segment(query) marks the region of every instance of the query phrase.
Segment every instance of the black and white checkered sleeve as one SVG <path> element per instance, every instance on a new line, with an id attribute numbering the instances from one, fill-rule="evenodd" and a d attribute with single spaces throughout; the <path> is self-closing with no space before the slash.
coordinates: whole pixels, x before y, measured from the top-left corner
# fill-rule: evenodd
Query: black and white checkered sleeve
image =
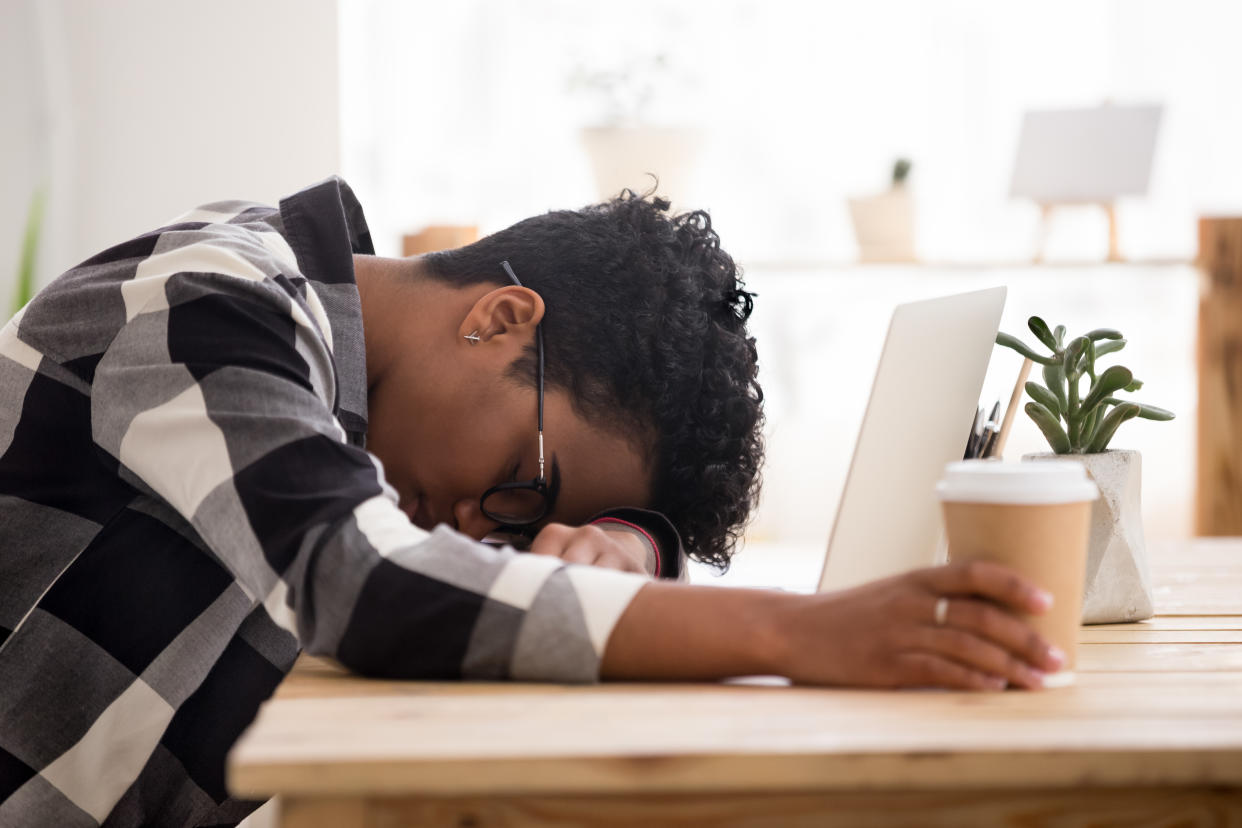
<path id="1" fill-rule="evenodd" d="M 312 289 L 297 290 L 286 276 L 292 266 L 241 235 L 165 250 L 146 259 L 123 288 L 127 320 L 96 367 L 91 414 L 94 441 L 117 459 L 131 482 L 164 500 L 189 521 L 243 588 L 310 652 L 330 655 L 362 673 L 407 677 L 456 677 L 588 681 L 594 679 L 611 629 L 645 579 L 592 567 L 562 565 L 557 559 L 493 550 L 442 526 L 429 533 L 414 527 L 400 510 L 375 458 L 349 443 L 332 412 L 336 388 L 329 326 Z"/>

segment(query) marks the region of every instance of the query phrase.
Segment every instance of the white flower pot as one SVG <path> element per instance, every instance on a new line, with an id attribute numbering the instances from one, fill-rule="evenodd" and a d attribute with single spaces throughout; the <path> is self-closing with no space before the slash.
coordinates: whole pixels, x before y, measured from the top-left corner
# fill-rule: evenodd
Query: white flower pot
<path id="1" fill-rule="evenodd" d="M 693 189 L 701 138 L 699 131 L 684 128 L 629 127 L 597 127 L 581 129 L 581 140 L 590 158 L 598 194 L 601 199 L 611 199 L 626 187 L 640 194 L 647 192 L 658 182 L 657 194 L 669 200 L 679 207 L 686 208 L 687 196 Z"/>
<path id="2" fill-rule="evenodd" d="M 1149 618 L 1154 614 L 1153 595 L 1142 525 L 1141 500 L 1141 453 L 1130 450 L 1109 450 L 1101 453 L 1078 455 L 1061 455 L 1045 453 L 1023 455 L 1023 460 L 1070 459 L 1081 461 L 1100 490 L 1100 498 L 1094 504 L 1088 550 L 1082 617 L 1084 624 L 1133 622 Z"/>
<path id="3" fill-rule="evenodd" d="M 916 260 L 914 238 L 914 205 L 909 192 L 903 187 L 897 187 L 885 193 L 870 197 L 849 199 L 850 213 L 859 249 L 860 260 L 864 262 L 912 262 Z"/>

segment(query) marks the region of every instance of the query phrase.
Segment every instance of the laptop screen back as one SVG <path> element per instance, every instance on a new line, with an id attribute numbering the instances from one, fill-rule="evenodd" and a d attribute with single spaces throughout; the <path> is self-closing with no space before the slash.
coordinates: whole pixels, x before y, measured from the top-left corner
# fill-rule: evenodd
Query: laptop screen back
<path id="1" fill-rule="evenodd" d="M 961 460 L 983 385 L 1007 292 L 1004 286 L 900 305 L 894 311 L 829 541 L 827 558 L 819 583 L 820 592 L 840 589 L 937 563 L 942 520 L 934 487 L 948 461 Z"/>

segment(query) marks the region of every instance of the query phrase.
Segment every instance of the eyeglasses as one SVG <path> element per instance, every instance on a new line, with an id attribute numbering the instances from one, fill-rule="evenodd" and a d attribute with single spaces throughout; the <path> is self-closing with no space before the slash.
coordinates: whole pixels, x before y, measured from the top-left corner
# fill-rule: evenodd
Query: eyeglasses
<path id="1" fill-rule="evenodd" d="M 535 331 L 537 348 L 538 421 L 539 467 L 538 476 L 527 482 L 517 481 L 502 483 L 487 490 L 480 499 L 481 512 L 489 519 L 501 524 L 502 530 L 519 534 L 530 534 L 524 530 L 539 522 L 550 512 L 553 499 L 545 474 L 545 463 L 543 433 L 544 403 L 544 346 L 541 325 L 537 323 Z M 502 261 L 501 266 L 514 284 L 521 288 L 522 284 L 507 261 Z"/>

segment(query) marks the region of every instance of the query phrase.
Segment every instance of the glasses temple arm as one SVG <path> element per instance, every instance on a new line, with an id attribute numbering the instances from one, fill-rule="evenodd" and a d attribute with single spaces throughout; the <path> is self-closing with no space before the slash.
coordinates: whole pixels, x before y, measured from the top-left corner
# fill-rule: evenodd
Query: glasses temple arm
<path id="1" fill-rule="evenodd" d="M 544 478 L 544 454 L 543 435 L 544 413 L 544 346 L 541 325 L 537 323 L 536 328 L 536 333 L 538 357 L 537 369 L 538 383 L 538 417 L 540 478 Z M 513 283 L 520 287 L 524 287 L 514 272 L 507 259 L 499 263 Z"/>

